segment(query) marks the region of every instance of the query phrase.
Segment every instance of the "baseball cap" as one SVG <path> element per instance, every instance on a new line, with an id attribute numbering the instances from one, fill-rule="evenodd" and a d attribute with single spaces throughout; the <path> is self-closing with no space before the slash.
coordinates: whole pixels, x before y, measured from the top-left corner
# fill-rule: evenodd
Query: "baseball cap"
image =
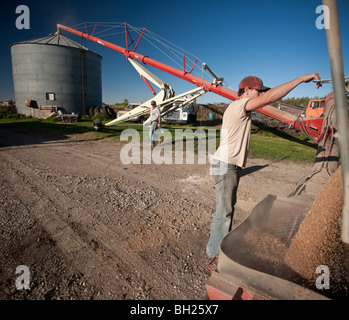
<path id="1" fill-rule="evenodd" d="M 151 102 L 151 105 L 156 105 L 156 103 L 153 99 Z"/>
<path id="2" fill-rule="evenodd" d="M 259 78 L 255 76 L 248 76 L 241 80 L 241 81 L 239 85 L 239 89 L 243 89 L 246 87 L 252 88 L 262 92 L 268 91 L 271 88 L 263 86 L 263 81 Z"/>

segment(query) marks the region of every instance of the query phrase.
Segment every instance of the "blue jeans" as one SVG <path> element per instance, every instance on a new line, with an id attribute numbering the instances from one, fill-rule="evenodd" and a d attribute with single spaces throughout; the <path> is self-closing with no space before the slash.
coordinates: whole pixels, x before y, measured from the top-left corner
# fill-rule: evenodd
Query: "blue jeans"
<path id="1" fill-rule="evenodd" d="M 218 257 L 219 254 L 220 244 L 222 240 L 231 230 L 234 213 L 234 209 L 239 181 L 241 168 L 234 165 L 225 163 L 215 159 L 212 160 L 211 175 L 215 182 L 216 202 L 216 210 L 214 214 L 211 226 L 211 231 L 209 240 L 206 247 L 206 252 L 209 257 Z"/>
<path id="2" fill-rule="evenodd" d="M 155 139 L 156 141 L 160 140 L 159 136 L 155 133 L 156 129 L 157 129 L 158 121 L 153 121 L 151 122 L 150 133 L 150 141 L 151 145 L 155 145 L 154 144 Z"/>

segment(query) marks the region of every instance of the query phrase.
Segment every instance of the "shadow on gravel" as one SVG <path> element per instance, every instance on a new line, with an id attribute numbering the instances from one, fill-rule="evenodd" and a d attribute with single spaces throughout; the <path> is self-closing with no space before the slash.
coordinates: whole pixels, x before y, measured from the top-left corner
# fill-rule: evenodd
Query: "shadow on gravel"
<path id="1" fill-rule="evenodd" d="M 64 141 L 71 138 L 73 134 L 76 139 L 83 135 L 83 140 L 96 140 L 116 136 L 120 136 L 122 129 L 117 127 L 109 128 L 105 127 L 102 132 L 96 132 L 93 127 L 93 122 L 85 120 L 74 123 L 63 123 L 50 121 L 29 119 L 15 122 L 0 122 L 0 148 L 15 146 L 21 146 L 53 142 Z"/>
<path id="2" fill-rule="evenodd" d="M 242 177 L 246 175 L 250 174 L 263 169 L 275 163 L 280 162 L 284 160 L 289 157 L 284 157 L 280 159 L 264 165 L 257 165 L 249 167 L 244 168 L 241 170 L 240 177 Z"/>

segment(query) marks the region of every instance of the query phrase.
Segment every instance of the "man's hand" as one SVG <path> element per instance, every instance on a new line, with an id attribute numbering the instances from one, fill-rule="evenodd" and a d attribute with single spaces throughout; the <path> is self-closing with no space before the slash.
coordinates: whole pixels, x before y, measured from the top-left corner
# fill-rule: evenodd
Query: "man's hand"
<path id="1" fill-rule="evenodd" d="M 321 79 L 318 73 L 314 73 L 310 74 L 302 76 L 303 80 L 303 82 L 307 83 L 313 80 L 321 80 Z M 318 88 L 322 86 L 322 82 L 321 81 L 317 81 L 316 85 L 317 87 Z"/>

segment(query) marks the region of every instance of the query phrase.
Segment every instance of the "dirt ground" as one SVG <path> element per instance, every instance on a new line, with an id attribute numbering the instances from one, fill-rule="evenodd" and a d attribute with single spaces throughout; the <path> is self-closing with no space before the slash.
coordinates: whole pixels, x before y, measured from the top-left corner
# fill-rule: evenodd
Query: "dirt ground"
<path id="1" fill-rule="evenodd" d="M 0 299 L 110 299 L 191 300 L 202 299 L 205 295 L 205 285 L 210 275 L 207 267 L 209 260 L 205 253 L 205 246 L 209 236 L 211 219 L 215 208 L 214 186 L 208 174 L 209 164 L 179 165 L 134 164 L 126 165 L 120 161 L 120 152 L 125 143 L 78 140 L 75 136 L 62 140 L 49 140 L 42 137 L 1 130 L 0 135 L 0 208 Z M 273 163 L 262 159 L 249 159 L 240 182 L 235 217 L 236 223 L 241 222 L 256 204 L 270 194 L 287 196 L 299 180 L 311 170 L 312 165 L 293 164 L 284 159 Z M 16 280 L 20 275 L 15 269 L 21 265 L 27 266 L 30 273 L 30 290 L 16 288 Z"/>

